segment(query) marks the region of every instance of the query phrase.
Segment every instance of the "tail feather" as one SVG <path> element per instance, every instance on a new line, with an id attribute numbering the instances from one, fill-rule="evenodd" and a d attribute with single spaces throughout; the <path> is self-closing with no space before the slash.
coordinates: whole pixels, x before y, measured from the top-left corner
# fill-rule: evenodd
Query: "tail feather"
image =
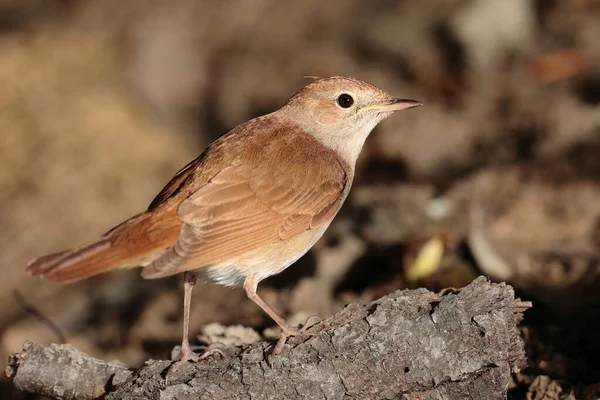
<path id="1" fill-rule="evenodd" d="M 75 281 L 90 276 L 96 275 L 109 270 L 115 266 L 106 258 L 107 252 L 111 246 L 110 239 L 99 239 L 101 240 L 81 246 L 75 249 L 60 252 L 33 259 L 27 264 L 26 273 L 36 276 L 40 275 L 49 280 L 57 282 L 64 282 Z"/>
<path id="2" fill-rule="evenodd" d="M 72 282 L 116 269 L 129 268 L 147 264 L 160 255 L 177 240 L 181 223 L 175 218 L 170 218 L 170 213 L 166 215 L 153 212 L 146 212 L 136 216 L 116 227 L 97 240 L 74 249 L 58 252 L 33 259 L 27 265 L 26 271 L 29 275 L 40 276 L 55 282 Z"/>

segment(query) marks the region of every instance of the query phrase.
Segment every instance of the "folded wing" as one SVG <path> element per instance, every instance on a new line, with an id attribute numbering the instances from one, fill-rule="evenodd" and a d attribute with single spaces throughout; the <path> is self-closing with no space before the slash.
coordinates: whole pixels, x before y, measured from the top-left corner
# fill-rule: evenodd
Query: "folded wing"
<path id="1" fill-rule="evenodd" d="M 205 185 L 193 193 L 179 205 L 178 216 L 183 223 L 179 239 L 166 253 L 145 268 L 142 273 L 145 278 L 157 278 L 188 270 L 194 270 L 232 258 L 274 242 L 291 238 L 305 231 L 319 226 L 329 220 L 339 207 L 347 181 L 346 170 L 333 151 L 322 146 L 308 135 L 294 135 L 284 141 L 285 146 L 265 145 L 259 154 L 241 160 L 223 169 Z"/>

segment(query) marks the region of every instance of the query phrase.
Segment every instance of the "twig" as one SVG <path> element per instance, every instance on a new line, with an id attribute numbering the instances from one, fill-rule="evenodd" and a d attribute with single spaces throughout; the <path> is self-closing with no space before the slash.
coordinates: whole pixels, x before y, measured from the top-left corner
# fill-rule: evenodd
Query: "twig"
<path id="1" fill-rule="evenodd" d="M 34 307 L 27 302 L 22 294 L 16 289 L 13 293 L 15 299 L 21 308 L 22 308 L 28 313 L 32 315 L 40 321 L 44 325 L 50 329 L 55 335 L 58 343 L 66 343 L 66 338 L 62 331 L 55 323 Z"/>

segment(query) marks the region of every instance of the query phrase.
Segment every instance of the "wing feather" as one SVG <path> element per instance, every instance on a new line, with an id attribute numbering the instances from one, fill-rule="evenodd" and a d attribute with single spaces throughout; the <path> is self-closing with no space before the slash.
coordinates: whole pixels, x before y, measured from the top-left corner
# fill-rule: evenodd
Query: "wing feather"
<path id="1" fill-rule="evenodd" d="M 305 142 L 288 140 L 287 152 L 267 146 L 262 154 L 256 157 L 240 161 L 223 169 L 181 203 L 178 209 L 178 217 L 184 223 L 178 241 L 162 256 L 143 270 L 144 277 L 157 278 L 218 263 L 276 241 L 289 239 L 310 229 L 316 228 L 329 220 L 339 208 L 348 179 L 345 166 L 331 150 L 326 148 L 307 135 L 296 135 Z"/>

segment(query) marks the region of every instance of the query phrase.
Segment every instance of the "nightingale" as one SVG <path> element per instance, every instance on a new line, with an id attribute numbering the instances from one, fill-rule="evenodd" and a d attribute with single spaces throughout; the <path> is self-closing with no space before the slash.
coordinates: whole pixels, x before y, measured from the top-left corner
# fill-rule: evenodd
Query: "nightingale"
<path id="1" fill-rule="evenodd" d="M 299 334 L 301 329 L 286 322 L 256 293 L 259 281 L 284 270 L 306 253 L 323 234 L 347 197 L 353 180 L 356 161 L 366 139 L 375 126 L 395 112 L 421 106 L 419 101 L 395 98 L 369 83 L 350 77 L 333 76 L 328 78 L 317 78 L 294 95 L 280 109 L 237 126 L 208 146 L 202 154 L 179 171 L 150 204 L 147 210 L 121 223 L 94 241 L 76 248 L 36 258 L 28 263 L 26 273 L 57 282 L 71 282 L 116 269 L 142 267 L 142 277 L 152 280 L 184 272 L 184 300 L 183 339 L 176 365 L 206 357 L 211 349 L 200 355 L 192 352 L 188 340 L 188 325 L 192 290 L 198 277 L 226 286 L 243 286 L 248 298 L 268 314 L 281 329 L 281 338 L 274 352 L 281 349 L 287 337 Z"/>

